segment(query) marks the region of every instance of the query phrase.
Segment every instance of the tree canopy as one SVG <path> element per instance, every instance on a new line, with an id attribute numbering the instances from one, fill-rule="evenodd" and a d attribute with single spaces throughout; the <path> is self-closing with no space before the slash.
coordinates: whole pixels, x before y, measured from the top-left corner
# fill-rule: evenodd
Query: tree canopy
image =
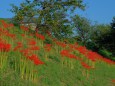
<path id="1" fill-rule="evenodd" d="M 37 29 L 44 33 L 44 32 L 48 30 L 48 31 L 52 32 L 53 35 L 58 37 L 62 37 L 66 36 L 65 37 L 69 36 L 72 32 L 72 28 L 70 27 L 71 25 L 70 21 L 69 21 L 71 17 L 70 16 L 75 13 L 73 12 L 78 9 L 78 8 L 82 10 L 86 9 L 85 8 L 85 3 L 84 5 L 83 0 L 30 0 L 32 1 L 28 0 L 26 0 L 19 5 L 21 6 L 18 6 L 12 5 L 11 13 L 12 12 L 15 14 L 14 18 L 13 18 L 16 23 L 20 23 L 24 20 L 25 20 L 26 18 L 27 22 L 31 21 L 32 18 L 36 18 L 36 22 L 37 26 L 36 29 Z"/>

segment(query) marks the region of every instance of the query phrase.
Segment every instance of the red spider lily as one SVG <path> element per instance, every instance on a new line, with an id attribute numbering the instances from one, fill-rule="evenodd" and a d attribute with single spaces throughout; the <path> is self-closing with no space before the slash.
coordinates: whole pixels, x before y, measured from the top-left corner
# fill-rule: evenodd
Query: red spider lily
<path id="1" fill-rule="evenodd" d="M 4 35 L 14 39 L 15 37 L 16 39 L 16 34 L 12 34 L 8 32 L 10 31 L 6 30 L 3 30 L 2 33 L 2 35 Z"/>
<path id="2" fill-rule="evenodd" d="M 69 44 L 69 46 L 72 50 L 73 49 L 77 50 L 78 46 L 78 43 L 74 43 L 76 44 Z"/>
<path id="3" fill-rule="evenodd" d="M 86 48 L 87 47 L 81 46 L 75 49 L 77 50 L 82 54 L 86 55 L 88 51 Z"/>
<path id="4" fill-rule="evenodd" d="M 23 44 L 21 42 L 17 42 L 17 46 L 14 48 L 14 52 L 15 51 L 23 47 Z"/>
<path id="5" fill-rule="evenodd" d="M 46 44 L 44 47 L 46 51 L 50 51 L 51 49 L 51 44 Z"/>
<path id="6" fill-rule="evenodd" d="M 11 45 L 9 44 L 5 44 L 7 43 L 0 42 L 0 51 L 5 51 L 6 52 L 10 51 L 11 47 Z"/>
<path id="7" fill-rule="evenodd" d="M 6 35 L 10 33 L 6 30 L 3 30 L 3 34 Z"/>
<path id="8" fill-rule="evenodd" d="M 32 46 L 28 48 L 31 50 L 40 50 L 39 46 Z"/>
<path id="9" fill-rule="evenodd" d="M 28 27 L 22 26 L 20 26 L 21 29 L 25 31 L 29 31 Z"/>
<path id="10" fill-rule="evenodd" d="M 92 69 L 93 68 L 84 62 L 81 62 L 81 64 L 84 68 L 88 69 Z"/>
<path id="11" fill-rule="evenodd" d="M 68 46 L 64 43 L 62 42 L 58 42 L 57 40 L 56 44 L 64 48 L 64 47 Z"/>
<path id="12" fill-rule="evenodd" d="M 40 59 L 35 59 L 34 62 L 35 65 L 41 65 L 45 63 L 39 60 Z"/>
<path id="13" fill-rule="evenodd" d="M 65 56 L 69 58 L 71 58 L 81 61 L 83 60 L 80 58 L 79 58 L 73 54 L 69 53 L 71 52 L 67 50 L 63 50 L 59 53 L 63 56 Z"/>
<path id="14" fill-rule="evenodd" d="M 59 53 L 63 56 L 68 56 L 69 50 L 63 50 Z"/>
<path id="15" fill-rule="evenodd" d="M 33 61 L 35 57 L 35 55 L 30 55 L 32 56 L 27 56 L 28 59 Z"/>
<path id="16" fill-rule="evenodd" d="M 8 28 L 9 26 L 9 25 L 5 23 L 1 24 L 5 27 L 3 28 Z"/>
<path id="17" fill-rule="evenodd" d="M 19 51 L 25 56 L 29 56 L 27 55 L 31 54 L 30 50 L 28 49 L 24 49 Z"/>
<path id="18" fill-rule="evenodd" d="M 70 51 L 71 49 L 71 52 L 75 50 L 75 48 L 76 48 L 74 44 L 68 44 L 69 48 Z"/>
<path id="19" fill-rule="evenodd" d="M 102 58 L 102 61 L 106 62 L 108 64 L 115 64 L 115 62 L 111 60 L 106 58 Z"/>
<path id="20" fill-rule="evenodd" d="M 41 34 L 36 33 L 36 35 L 35 33 L 36 37 L 40 38 L 41 40 L 45 40 L 45 37 Z"/>
<path id="21" fill-rule="evenodd" d="M 88 51 L 86 56 L 85 54 L 86 57 L 92 61 L 96 61 L 97 59 L 97 54 L 96 56 L 95 52 L 89 51 Z"/>
<path id="22" fill-rule="evenodd" d="M 11 47 L 11 45 L 9 44 L 5 44 L 4 52 L 5 51 L 7 52 L 10 51 Z"/>
<path id="23" fill-rule="evenodd" d="M 112 60 L 105 58 L 97 53 L 96 52 L 88 51 L 87 55 L 84 55 L 88 57 L 88 59 L 93 60 L 91 61 L 101 60 L 109 64 L 115 64 L 115 62 L 112 61 Z"/>
<path id="24" fill-rule="evenodd" d="M 78 57 L 73 54 L 68 54 L 68 57 L 71 58 L 81 61 L 82 61 L 82 59 Z"/>
<path id="25" fill-rule="evenodd" d="M 18 46 L 22 47 L 23 45 L 23 43 L 21 42 L 17 42 L 17 46 Z"/>
<path id="26" fill-rule="evenodd" d="M 36 41 L 32 39 L 30 41 L 29 39 L 28 45 L 36 45 Z"/>
<path id="27" fill-rule="evenodd" d="M 75 49 L 73 48 L 75 47 L 74 44 L 69 44 L 69 48 L 71 49 Z"/>
<path id="28" fill-rule="evenodd" d="M 4 28 L 8 28 L 10 26 L 3 20 L 1 20 L 2 24 L 4 27 Z"/>
<path id="29" fill-rule="evenodd" d="M 14 39 L 16 36 L 17 35 L 13 34 L 8 33 L 5 35 Z"/>
<path id="30" fill-rule="evenodd" d="M 12 50 L 16 51 L 22 47 L 19 46 L 17 46 Z"/>
<path id="31" fill-rule="evenodd" d="M 99 55 L 97 52 L 93 52 L 94 55 L 93 56 L 98 60 L 102 60 L 103 56 Z"/>
<path id="32" fill-rule="evenodd" d="M 1 22 L 4 27 L 4 28 L 13 27 L 15 26 L 12 24 L 8 24 L 3 20 L 1 20 Z"/>
<path id="33" fill-rule="evenodd" d="M 14 24 L 9 24 L 9 27 L 14 27 Z"/>
<path id="34" fill-rule="evenodd" d="M 44 62 L 40 61 L 40 60 L 37 55 L 33 54 L 30 56 L 28 56 L 29 59 L 35 62 L 33 63 L 36 65 L 44 64 Z"/>

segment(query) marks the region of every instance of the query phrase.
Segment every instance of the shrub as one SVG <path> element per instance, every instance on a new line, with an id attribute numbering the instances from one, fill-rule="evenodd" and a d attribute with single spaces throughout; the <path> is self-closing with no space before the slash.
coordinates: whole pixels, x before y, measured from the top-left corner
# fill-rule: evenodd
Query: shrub
<path id="1" fill-rule="evenodd" d="M 112 57 L 112 53 L 109 51 L 105 49 L 100 49 L 98 52 L 105 57 L 110 58 Z"/>

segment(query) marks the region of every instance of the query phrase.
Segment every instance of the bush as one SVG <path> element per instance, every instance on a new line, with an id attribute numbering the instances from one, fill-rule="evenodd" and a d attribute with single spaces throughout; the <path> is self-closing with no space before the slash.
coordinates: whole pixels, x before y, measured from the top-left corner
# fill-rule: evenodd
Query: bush
<path id="1" fill-rule="evenodd" d="M 92 42 L 87 42 L 86 45 L 87 48 L 89 49 L 97 52 L 99 49 L 99 47 L 96 43 Z"/>
<path id="2" fill-rule="evenodd" d="M 98 52 L 105 57 L 110 58 L 112 58 L 112 53 L 105 49 L 100 49 Z"/>

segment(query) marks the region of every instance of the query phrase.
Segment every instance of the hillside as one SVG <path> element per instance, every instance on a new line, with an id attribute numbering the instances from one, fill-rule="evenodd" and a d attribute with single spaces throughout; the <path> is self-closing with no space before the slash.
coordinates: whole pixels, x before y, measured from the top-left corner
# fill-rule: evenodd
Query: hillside
<path id="1" fill-rule="evenodd" d="M 87 49 L 85 46 L 81 46 L 77 43 L 71 44 L 68 42 L 64 42 L 68 40 L 59 41 L 51 36 L 50 32 L 46 33 L 46 35 L 43 35 L 39 33 L 34 33 L 30 31 L 27 27 L 21 26 L 20 28 L 8 23 L 1 19 L 0 24 L 0 86 L 115 86 L 115 62 L 105 58 L 97 53 Z"/>

